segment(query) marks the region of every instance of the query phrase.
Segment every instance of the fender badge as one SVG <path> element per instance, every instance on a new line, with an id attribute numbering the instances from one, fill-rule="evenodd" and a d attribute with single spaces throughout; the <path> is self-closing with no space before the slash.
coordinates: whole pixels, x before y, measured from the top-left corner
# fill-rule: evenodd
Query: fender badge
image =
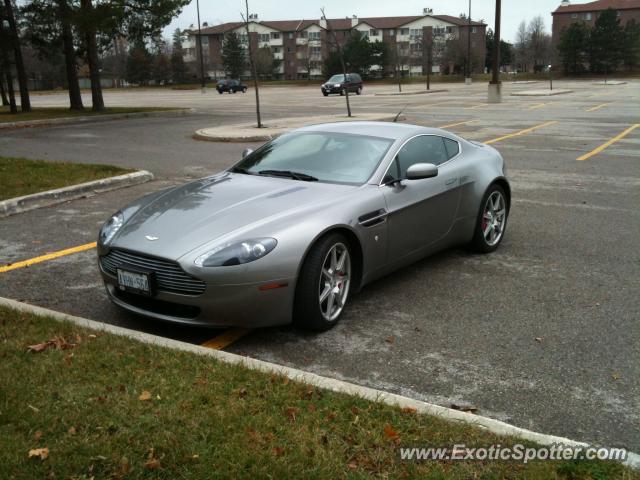
<path id="1" fill-rule="evenodd" d="M 149 241 L 155 241 L 159 239 L 159 237 L 147 235 L 144 237 Z"/>

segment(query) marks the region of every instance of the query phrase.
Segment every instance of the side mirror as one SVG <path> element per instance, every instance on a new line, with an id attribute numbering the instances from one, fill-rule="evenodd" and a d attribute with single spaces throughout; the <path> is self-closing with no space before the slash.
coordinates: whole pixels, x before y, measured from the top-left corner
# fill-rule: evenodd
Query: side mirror
<path id="1" fill-rule="evenodd" d="M 406 176 L 408 180 L 416 180 L 436 177 L 438 174 L 438 169 L 436 165 L 428 163 L 419 163 L 411 165 L 407 170 Z"/>
<path id="2" fill-rule="evenodd" d="M 242 154 L 242 158 L 244 158 L 251 154 L 254 150 L 250 148 L 247 148 L 243 150 Z"/>

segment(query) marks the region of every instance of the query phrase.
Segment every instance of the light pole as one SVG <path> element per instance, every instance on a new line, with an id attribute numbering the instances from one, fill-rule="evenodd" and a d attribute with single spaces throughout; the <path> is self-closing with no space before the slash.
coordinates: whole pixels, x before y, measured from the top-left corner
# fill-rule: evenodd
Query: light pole
<path id="1" fill-rule="evenodd" d="M 471 33 L 472 29 L 471 12 L 471 0 L 469 0 L 468 25 L 467 37 L 468 35 L 467 49 L 466 74 L 465 82 L 468 86 L 472 83 L 471 70 Z"/>
<path id="2" fill-rule="evenodd" d="M 500 55 L 500 46 L 501 42 L 500 37 L 501 11 L 501 0 L 496 0 L 495 23 L 495 28 L 492 69 L 492 79 L 489 85 L 488 94 L 488 99 L 489 103 L 501 103 L 501 83 L 499 77 Z"/>
<path id="3" fill-rule="evenodd" d="M 199 0 L 196 0 L 197 13 L 198 31 L 198 41 L 197 41 L 199 53 L 200 67 L 201 81 L 202 93 L 205 93 L 205 89 L 206 85 L 205 86 L 204 67 L 204 61 L 202 45 L 201 28 L 200 14 L 199 7 Z"/>
<path id="4" fill-rule="evenodd" d="M 553 82 L 552 69 L 552 65 L 548 65 L 549 72 L 550 90 L 553 90 Z"/>

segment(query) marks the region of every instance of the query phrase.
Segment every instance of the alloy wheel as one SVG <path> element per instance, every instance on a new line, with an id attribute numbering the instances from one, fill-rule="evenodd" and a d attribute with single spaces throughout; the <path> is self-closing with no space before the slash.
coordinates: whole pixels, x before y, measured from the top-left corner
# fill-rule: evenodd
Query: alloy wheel
<path id="1" fill-rule="evenodd" d="M 344 307 L 349 292 L 351 272 L 351 264 L 349 251 L 346 245 L 342 243 L 336 243 L 329 250 L 322 265 L 322 269 L 319 281 L 319 304 L 321 313 L 325 320 L 332 322 L 338 318 Z"/>

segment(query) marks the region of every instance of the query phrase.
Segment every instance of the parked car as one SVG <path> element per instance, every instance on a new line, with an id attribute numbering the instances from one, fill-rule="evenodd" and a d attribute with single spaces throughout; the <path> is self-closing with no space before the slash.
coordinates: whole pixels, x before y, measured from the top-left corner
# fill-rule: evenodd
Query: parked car
<path id="1" fill-rule="evenodd" d="M 335 326 L 353 292 L 389 273 L 445 248 L 465 244 L 484 254 L 496 250 L 504 237 L 512 196 L 502 155 L 490 146 L 468 141 L 448 131 L 405 124 L 378 122 L 347 122 L 308 126 L 273 139 L 255 151 L 246 150 L 241 161 L 220 173 L 143 197 L 118 211 L 102 226 L 98 239 L 98 262 L 108 297 L 118 306 L 135 313 L 161 320 L 193 325 L 259 327 L 292 323 L 319 332 Z M 461 260 L 459 269 L 467 268 Z"/>
<path id="2" fill-rule="evenodd" d="M 321 91 L 325 97 L 331 94 L 337 94 L 344 95 L 346 90 L 353 92 L 359 95 L 362 93 L 363 87 L 362 79 L 358 73 L 350 73 L 345 76 L 342 74 L 333 75 L 328 81 L 321 86 Z"/>
<path id="3" fill-rule="evenodd" d="M 229 79 L 218 80 L 216 87 L 217 91 L 221 94 L 225 92 L 234 93 L 241 91 L 242 93 L 246 93 L 248 87 L 239 80 Z"/>

